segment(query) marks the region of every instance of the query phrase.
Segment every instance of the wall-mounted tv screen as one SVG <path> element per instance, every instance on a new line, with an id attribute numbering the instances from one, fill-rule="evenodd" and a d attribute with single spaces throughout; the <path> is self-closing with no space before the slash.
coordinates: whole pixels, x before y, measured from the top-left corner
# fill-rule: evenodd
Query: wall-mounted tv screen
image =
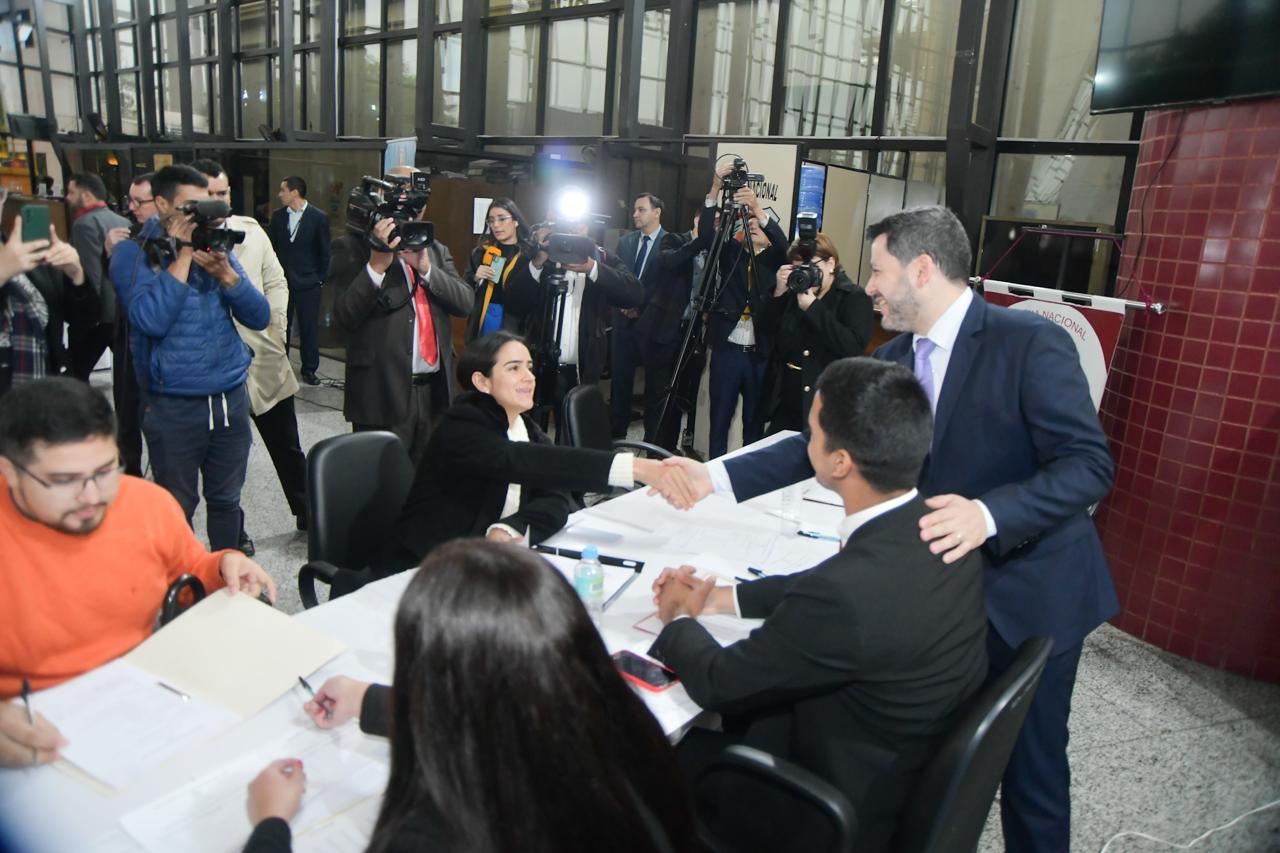
<path id="1" fill-rule="evenodd" d="M 826 169 L 825 164 L 803 160 L 801 164 L 796 213 L 810 212 L 818 214 L 817 227 L 822 229 L 823 211 L 825 201 Z"/>
<path id="2" fill-rule="evenodd" d="M 1091 112 L 1098 113 L 1246 98 L 1280 93 L 1280 58 L 1276 58 L 1280 35 L 1280 1 L 1266 0 L 1105 0 L 1101 25 Z"/>

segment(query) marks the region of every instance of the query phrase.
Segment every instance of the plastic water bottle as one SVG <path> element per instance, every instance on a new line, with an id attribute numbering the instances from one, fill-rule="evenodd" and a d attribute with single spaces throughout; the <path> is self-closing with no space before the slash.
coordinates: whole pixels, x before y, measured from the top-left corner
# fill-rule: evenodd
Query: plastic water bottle
<path id="1" fill-rule="evenodd" d="M 800 529 L 799 505 L 801 500 L 800 488 L 797 484 L 785 487 L 781 491 L 780 509 L 779 516 L 781 521 L 780 532 L 784 535 L 795 535 Z"/>
<path id="2" fill-rule="evenodd" d="M 574 571 L 574 582 L 575 588 L 593 621 L 598 621 L 602 613 L 604 580 L 603 569 L 598 559 L 598 549 L 595 545 L 583 547 L 581 558 Z"/>

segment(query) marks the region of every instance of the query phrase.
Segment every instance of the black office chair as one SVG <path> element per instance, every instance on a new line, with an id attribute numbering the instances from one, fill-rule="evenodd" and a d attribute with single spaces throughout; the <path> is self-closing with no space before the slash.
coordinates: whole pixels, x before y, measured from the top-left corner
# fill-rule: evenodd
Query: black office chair
<path id="1" fill-rule="evenodd" d="M 612 440 L 608 408 L 597 385 L 583 384 L 570 389 L 563 401 L 557 429 L 563 430 L 564 443 L 570 446 L 606 451 L 619 450 L 630 450 L 638 454 L 660 459 L 673 455 L 664 448 L 647 442 L 624 439 Z M 585 503 L 585 495 L 574 494 L 580 504 Z M 604 495 L 605 498 L 624 492 L 619 490 Z"/>
<path id="2" fill-rule="evenodd" d="M 817 840 L 809 849 L 846 853 L 851 850 L 856 821 L 853 808 L 841 791 L 811 772 L 761 750 L 741 745 L 733 745 L 726 748 L 702 767 L 694 781 L 694 796 L 698 817 L 698 839 L 711 853 L 744 853 L 770 849 L 772 841 L 755 833 L 759 829 L 743 822 L 741 803 L 756 794 L 769 806 L 760 813 L 772 825 L 784 810 L 792 818 L 788 826 L 804 826 L 807 842 L 811 834 Z M 731 800 L 736 808 L 725 809 L 723 818 L 718 817 L 717 800 Z"/>
<path id="3" fill-rule="evenodd" d="M 898 826 L 894 848 L 901 853 L 971 853 L 976 849 L 999 784 L 1024 721 L 1053 644 L 1051 638 L 1037 637 L 1024 641 L 1007 671 L 972 697 L 918 779 Z"/>
<path id="4" fill-rule="evenodd" d="M 188 574 L 183 574 L 169 586 L 164 597 L 160 611 L 158 627 L 162 627 L 205 597 L 206 591 L 202 581 L 194 575 Z M 190 593 L 184 597 L 184 591 Z"/>
<path id="5" fill-rule="evenodd" d="M 308 562 L 299 570 L 298 579 L 300 597 L 305 608 L 315 607 L 318 602 L 316 580 L 332 585 L 342 572 L 358 573 L 365 569 L 384 545 L 398 518 L 414 476 L 413 465 L 401 440 L 391 432 L 371 431 L 334 436 L 316 443 L 308 455 L 308 492 L 311 514 L 308 536 Z"/>

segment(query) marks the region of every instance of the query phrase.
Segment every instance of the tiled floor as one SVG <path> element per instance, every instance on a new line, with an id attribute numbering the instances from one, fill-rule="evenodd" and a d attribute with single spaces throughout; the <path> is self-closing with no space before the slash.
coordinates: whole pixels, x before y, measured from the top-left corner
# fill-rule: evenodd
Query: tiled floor
<path id="1" fill-rule="evenodd" d="M 1173 656 L 1106 625 L 1086 641 L 1073 703 L 1070 752 L 1073 770 L 1073 851 L 1100 851 L 1109 838 L 1123 831 L 1141 832 L 1181 844 L 1253 808 L 1280 799 L 1280 685 L 1255 682 Z M 275 577 L 280 589 L 279 606 L 288 613 L 300 609 L 295 580 L 297 569 L 306 559 L 306 535 L 297 532 L 265 449 L 255 442 L 251 455 L 243 504 L 259 562 Z M 1251 816 L 1193 847 L 1197 851 L 1280 851 L 1280 806 Z M 342 390 L 326 386 L 304 387 L 298 396 L 297 409 L 304 450 L 322 438 L 350 429 L 341 415 Z M 1174 848 L 1128 836 L 1111 843 L 1110 853 L 1145 853 Z M 995 809 L 979 850 L 1002 851 Z M 341 380 L 342 364 L 323 359 L 319 376 Z M 202 508 L 194 523 L 202 538 L 204 522 Z"/>

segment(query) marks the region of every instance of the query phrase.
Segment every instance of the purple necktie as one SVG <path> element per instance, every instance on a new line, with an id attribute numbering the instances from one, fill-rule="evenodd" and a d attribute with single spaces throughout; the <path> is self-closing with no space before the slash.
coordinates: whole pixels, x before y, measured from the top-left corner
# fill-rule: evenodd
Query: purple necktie
<path id="1" fill-rule="evenodd" d="M 929 400 L 932 411 L 936 406 L 936 395 L 933 372 L 929 359 L 937 345 L 926 337 L 921 337 L 915 342 L 914 372 Z"/>

